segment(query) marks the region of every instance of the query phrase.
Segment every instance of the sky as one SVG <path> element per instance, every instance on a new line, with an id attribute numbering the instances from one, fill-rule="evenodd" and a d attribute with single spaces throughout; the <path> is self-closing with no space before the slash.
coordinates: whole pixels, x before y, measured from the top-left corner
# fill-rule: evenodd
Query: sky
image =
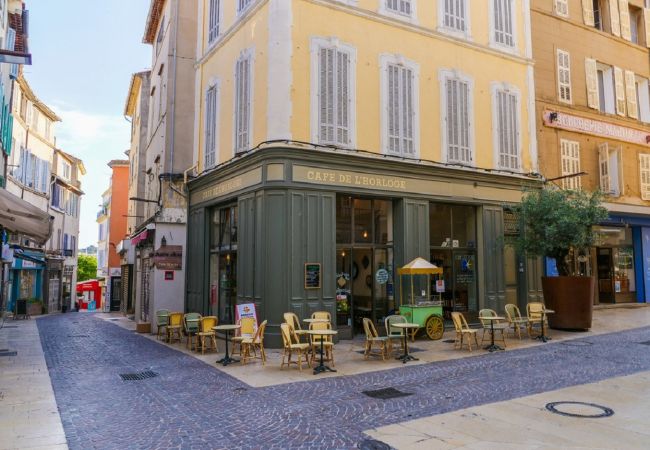
<path id="1" fill-rule="evenodd" d="M 36 95 L 56 112 L 63 120 L 55 126 L 57 147 L 82 159 L 88 173 L 82 179 L 82 189 L 85 193 L 81 203 L 79 248 L 97 244 L 97 230 L 96 217 L 101 201 L 101 195 L 108 187 L 111 172 L 107 164 L 111 159 L 128 159 L 124 153 L 130 146 L 130 124 L 123 115 L 131 74 L 150 67 L 151 47 L 141 43 L 150 0 L 24 0 L 30 15 L 29 32 L 29 46 L 33 61 L 33 66 L 24 66 L 24 74 Z"/>

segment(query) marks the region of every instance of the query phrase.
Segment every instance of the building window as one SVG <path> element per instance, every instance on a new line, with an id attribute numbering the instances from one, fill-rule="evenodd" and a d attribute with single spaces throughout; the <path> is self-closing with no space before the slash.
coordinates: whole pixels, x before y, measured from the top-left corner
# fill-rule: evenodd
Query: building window
<path id="1" fill-rule="evenodd" d="M 494 42 L 498 45 L 509 47 L 515 47 L 514 26 L 514 7 L 513 0 L 492 0 L 493 34 Z"/>
<path id="2" fill-rule="evenodd" d="M 315 38 L 312 42 L 312 80 L 312 115 L 316 122 L 312 121 L 312 137 L 315 142 L 340 146 L 352 146 L 354 142 L 354 94 L 354 78 L 356 59 L 356 52 L 354 48 L 338 43 L 334 44 L 326 40 Z"/>
<path id="3" fill-rule="evenodd" d="M 385 153 L 408 157 L 415 157 L 418 153 L 418 137 L 419 133 L 418 116 L 418 67 L 416 63 L 406 60 L 399 56 L 389 55 L 382 55 L 381 60 L 381 74 L 382 134 L 382 147 Z"/>
<path id="4" fill-rule="evenodd" d="M 403 15 L 410 16 L 412 12 L 412 0 L 385 0 L 386 4 L 386 10 Z"/>
<path id="5" fill-rule="evenodd" d="M 572 102 L 571 87 L 570 57 L 568 52 L 558 49 L 557 52 L 557 69 L 558 91 L 558 97 L 559 101 L 570 104 Z"/>
<path id="6" fill-rule="evenodd" d="M 650 88 L 648 79 L 636 76 L 637 86 L 636 93 L 637 91 L 638 119 L 645 123 L 650 123 Z"/>
<path id="7" fill-rule="evenodd" d="M 252 51 L 244 51 L 236 63 L 235 74 L 235 86 L 236 90 L 235 95 L 235 152 L 241 152 L 250 149 L 250 138 L 252 117 L 251 116 L 251 103 Z"/>
<path id="8" fill-rule="evenodd" d="M 563 17 L 569 17 L 568 2 L 568 0 L 555 0 L 554 3 L 554 9 L 556 14 Z"/>
<path id="9" fill-rule="evenodd" d="M 210 0 L 209 7 L 209 22 L 208 43 L 210 44 L 214 42 L 220 33 L 220 28 L 221 0 Z"/>
<path id="10" fill-rule="evenodd" d="M 580 173 L 580 149 L 579 142 L 562 139 L 560 140 L 561 154 L 561 175 L 564 176 L 576 174 Z M 562 185 L 563 189 L 578 190 L 581 188 L 581 178 L 578 176 L 563 178 L 562 181 Z"/>
<path id="11" fill-rule="evenodd" d="M 473 164 L 473 125 L 471 117 L 473 112 L 472 97 L 473 84 L 469 78 L 458 75 L 453 72 L 441 71 L 441 91 L 443 118 L 443 150 L 446 162 L 466 164 Z"/>
<path id="12" fill-rule="evenodd" d="M 618 197 L 623 195 L 623 181 L 622 152 L 621 147 L 613 147 L 606 143 L 599 144 L 599 165 L 600 187 L 602 192 L 613 197 Z"/>
<path id="13" fill-rule="evenodd" d="M 640 178 L 640 184 L 641 198 L 644 200 L 650 200 L 650 154 L 639 154 Z"/>
<path id="14" fill-rule="evenodd" d="M 67 162 L 62 160 L 61 165 L 61 176 L 67 180 L 70 180 L 71 174 L 71 165 Z"/>
<path id="15" fill-rule="evenodd" d="M 495 126 L 494 131 L 494 143 L 496 151 L 497 163 L 497 167 L 503 169 L 520 170 L 520 144 L 519 93 L 511 89 L 506 90 L 495 87 L 493 90 L 493 114 Z"/>
<path id="16" fill-rule="evenodd" d="M 244 12 L 253 2 L 253 0 L 236 0 L 237 2 L 237 10 L 238 14 L 240 14 Z"/>
<path id="17" fill-rule="evenodd" d="M 588 102 L 588 106 L 594 109 L 597 109 L 604 113 L 614 114 L 616 110 L 614 79 L 614 71 L 612 67 L 599 63 L 592 59 L 587 58 L 585 61 L 585 67 L 587 80 Z"/>
<path id="18" fill-rule="evenodd" d="M 218 89 L 216 85 L 209 88 L 206 93 L 206 97 L 205 116 L 206 120 L 205 125 L 205 146 L 204 161 L 205 169 L 213 167 L 216 162 L 217 136 L 217 116 L 218 94 Z"/>
<path id="19" fill-rule="evenodd" d="M 638 44 L 643 44 L 641 37 L 644 29 L 644 17 L 642 9 L 630 5 L 629 8 L 630 34 L 630 38 L 631 42 Z"/>
<path id="20" fill-rule="evenodd" d="M 439 1 L 439 9 L 438 13 L 440 18 L 439 21 L 440 26 L 445 30 L 455 32 L 459 32 L 463 34 L 469 34 L 468 4 L 467 0 L 446 0 L 444 1 Z"/>

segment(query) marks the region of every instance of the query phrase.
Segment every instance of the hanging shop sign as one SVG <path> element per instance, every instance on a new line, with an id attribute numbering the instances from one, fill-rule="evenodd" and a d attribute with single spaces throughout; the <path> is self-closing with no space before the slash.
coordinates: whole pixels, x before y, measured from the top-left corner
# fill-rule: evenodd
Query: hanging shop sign
<path id="1" fill-rule="evenodd" d="M 564 113 L 546 110 L 543 114 L 543 120 L 545 125 L 549 127 L 558 128 L 570 131 L 595 135 L 627 142 L 639 145 L 648 146 L 650 143 L 650 133 L 632 128 Z"/>
<path id="2" fill-rule="evenodd" d="M 321 289 L 321 263 L 305 263 L 305 273 L 304 271 L 305 279 L 305 289 Z"/>
<path id="3" fill-rule="evenodd" d="M 170 271 L 177 270 L 182 270 L 182 264 L 183 248 L 179 245 L 163 245 L 154 252 L 153 258 L 155 267 L 160 270 Z"/>

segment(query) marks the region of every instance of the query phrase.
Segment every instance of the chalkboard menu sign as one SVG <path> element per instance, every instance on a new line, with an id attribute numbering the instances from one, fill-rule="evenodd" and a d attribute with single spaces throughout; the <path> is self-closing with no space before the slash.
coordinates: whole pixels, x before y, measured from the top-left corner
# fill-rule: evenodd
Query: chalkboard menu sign
<path id="1" fill-rule="evenodd" d="M 305 263 L 305 289 L 321 289 L 321 263 Z"/>

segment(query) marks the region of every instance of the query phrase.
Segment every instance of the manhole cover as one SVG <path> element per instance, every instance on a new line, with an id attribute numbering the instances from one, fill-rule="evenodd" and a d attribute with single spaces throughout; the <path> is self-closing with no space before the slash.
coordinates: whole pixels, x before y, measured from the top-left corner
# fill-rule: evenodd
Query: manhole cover
<path id="1" fill-rule="evenodd" d="M 403 397 L 412 395 L 412 393 L 408 393 L 400 391 L 394 388 L 390 387 L 391 388 L 386 388 L 375 390 L 366 391 L 362 391 L 362 393 L 372 398 L 380 399 L 384 400 Z"/>
<path id="2" fill-rule="evenodd" d="M 650 345 L 650 341 L 647 341 L 643 342 L 639 342 L 639 344 L 644 345 Z"/>
<path id="3" fill-rule="evenodd" d="M 6 351 L 4 352 L 0 352 L 0 357 L 6 357 L 13 356 L 17 356 L 17 351 Z"/>
<path id="4" fill-rule="evenodd" d="M 600 418 L 613 416 L 614 412 L 612 409 L 599 405 L 590 403 L 569 401 L 562 401 L 558 402 L 554 402 L 546 404 L 546 409 L 557 414 L 570 417 L 585 418 Z"/>
<path id="5" fill-rule="evenodd" d="M 566 342 L 561 342 L 562 345 L 580 347 L 584 347 L 593 345 L 593 343 L 592 342 L 584 341 L 578 341 L 574 342 L 570 341 L 564 341 Z"/>
<path id="6" fill-rule="evenodd" d="M 446 339 L 448 340 L 444 340 L 441 342 L 446 343 L 453 343 L 457 342 L 453 339 Z"/>
<path id="7" fill-rule="evenodd" d="M 134 381 L 157 377 L 159 375 L 155 372 L 151 371 L 145 371 L 141 372 L 135 373 L 120 374 L 121 379 L 124 381 Z"/>
<path id="8" fill-rule="evenodd" d="M 370 439 L 366 439 L 359 443 L 358 448 L 362 450 L 389 450 L 392 448 L 387 444 L 377 440 Z"/>

